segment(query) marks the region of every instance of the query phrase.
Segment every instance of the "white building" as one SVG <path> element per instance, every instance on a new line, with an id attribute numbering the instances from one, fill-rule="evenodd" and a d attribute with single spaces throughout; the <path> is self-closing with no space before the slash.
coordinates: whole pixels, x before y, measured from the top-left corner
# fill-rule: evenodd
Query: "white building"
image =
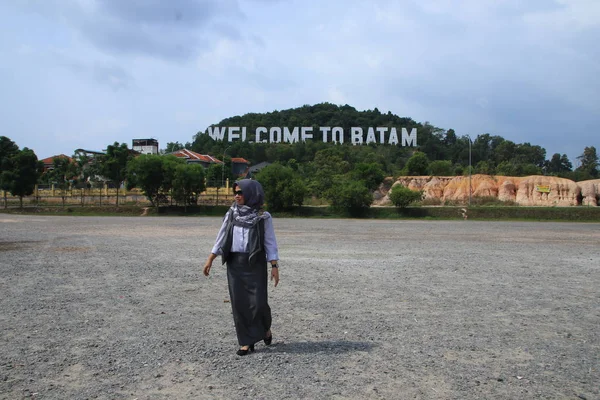
<path id="1" fill-rule="evenodd" d="M 159 145 L 157 139 L 132 139 L 132 149 L 141 153 L 142 154 L 159 154 Z"/>

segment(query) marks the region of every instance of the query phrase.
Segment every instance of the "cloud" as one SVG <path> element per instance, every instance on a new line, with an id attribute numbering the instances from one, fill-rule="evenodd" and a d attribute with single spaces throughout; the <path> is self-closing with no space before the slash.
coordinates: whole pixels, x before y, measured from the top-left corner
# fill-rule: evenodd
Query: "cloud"
<path id="1" fill-rule="evenodd" d="M 185 0 L 164 1 L 160 0 L 103 0 L 96 14 L 80 28 L 96 46 L 110 52 L 115 52 L 128 55 L 135 54 L 150 56 L 172 61 L 180 60 L 189 60 L 203 49 L 208 47 L 210 39 L 228 33 L 229 37 L 239 38 L 241 33 L 228 21 L 243 18 L 236 2 L 228 0 L 207 0 L 203 1 Z"/>
<path id="2" fill-rule="evenodd" d="M 596 77 L 600 60 L 600 46 L 595 45 L 600 34 L 600 3 L 595 0 L 372 0 L 327 0 L 310 3 L 284 0 L 44 0 L 21 0 L 17 2 L 0 2 L 0 20 L 6 28 L 0 39 L 0 49 L 6 56 L 1 70 L 14 78 L 1 99 L 8 128 L 25 136 L 37 132 L 80 132 L 79 126 L 97 120 L 101 130 L 113 133 L 101 145 L 143 134 L 159 137 L 161 141 L 189 141 L 194 133 L 227 117 L 253 112 L 266 112 L 326 101 L 366 109 L 377 108 L 445 128 L 454 128 L 459 135 L 489 132 L 517 142 L 527 141 L 546 147 L 549 153 L 568 149 L 571 160 L 587 145 L 600 146 L 593 132 L 598 124 L 600 83 Z M 103 125 L 103 121 L 127 121 L 127 125 Z"/>
<path id="3" fill-rule="evenodd" d="M 523 19 L 528 23 L 548 30 L 574 32 L 588 29 L 600 26 L 600 3 L 595 0 L 555 0 L 555 7 L 535 13 L 531 13 L 524 15 Z"/>
<path id="4" fill-rule="evenodd" d="M 116 90 L 129 88 L 134 81 L 133 77 L 121 67 L 113 65 L 105 65 L 95 64 L 92 68 L 92 73 L 94 77 L 99 83 L 108 85 L 112 88 Z"/>
<path id="5" fill-rule="evenodd" d="M 90 79 L 98 83 L 102 86 L 107 86 L 114 90 L 128 89 L 135 86 L 135 78 L 120 66 L 112 62 L 105 61 L 80 59 L 72 57 L 69 53 L 55 49 L 50 53 L 49 57 L 60 65 L 73 73 L 86 79 Z"/>
<path id="6" fill-rule="evenodd" d="M 38 2 L 24 0 L 22 5 L 25 9 L 48 17 L 68 26 L 99 49 L 107 54 L 121 57 L 142 56 L 156 58 L 172 62 L 191 60 L 197 54 L 207 48 L 213 38 L 226 34 L 232 38 L 240 38 L 242 33 L 230 22 L 244 18 L 236 0 L 126 0 L 49 0 L 40 6 Z"/>

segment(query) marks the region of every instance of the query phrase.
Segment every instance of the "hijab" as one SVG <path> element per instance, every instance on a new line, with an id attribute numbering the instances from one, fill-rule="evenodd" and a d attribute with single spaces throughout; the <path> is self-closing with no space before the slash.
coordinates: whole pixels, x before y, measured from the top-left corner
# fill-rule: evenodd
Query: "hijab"
<path id="1" fill-rule="evenodd" d="M 233 214 L 233 224 L 237 226 L 251 227 L 261 219 L 266 218 L 261 209 L 264 201 L 264 192 L 261 184 L 257 181 L 249 179 L 242 179 L 234 183 L 234 190 L 238 187 L 243 192 L 244 200 L 244 205 L 239 205 L 234 201 L 230 209 Z"/>

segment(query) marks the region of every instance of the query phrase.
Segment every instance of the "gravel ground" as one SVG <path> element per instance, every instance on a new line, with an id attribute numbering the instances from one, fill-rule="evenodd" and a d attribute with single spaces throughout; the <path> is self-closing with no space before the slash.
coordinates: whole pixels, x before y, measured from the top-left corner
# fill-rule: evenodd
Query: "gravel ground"
<path id="1" fill-rule="evenodd" d="M 133 217 L 49 217 L 0 214 L 0 399 L 201 399 L 205 398 L 306 399 L 600 399 L 600 224 L 451 221 L 315 220 L 275 219 L 275 226 L 280 247 L 281 283 L 269 292 L 274 321 L 274 344 L 268 348 L 260 342 L 254 354 L 239 358 L 223 266 L 216 262 L 208 279 L 200 271 L 215 238 L 221 218 Z"/>

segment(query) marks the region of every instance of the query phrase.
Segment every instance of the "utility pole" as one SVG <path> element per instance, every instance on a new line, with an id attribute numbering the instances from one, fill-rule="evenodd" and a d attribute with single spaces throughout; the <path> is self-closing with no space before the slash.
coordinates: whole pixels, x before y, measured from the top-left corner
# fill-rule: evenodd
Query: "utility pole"
<path id="1" fill-rule="evenodd" d="M 226 151 L 232 146 L 228 146 L 223 150 L 222 165 L 222 172 L 221 187 L 224 187 L 224 179 L 225 161 L 225 155 Z M 219 187 L 217 187 L 217 202 L 218 204 L 218 199 Z"/>
<path id="2" fill-rule="evenodd" d="M 469 202 L 468 204 L 470 208 L 471 204 L 472 188 L 471 179 L 471 168 L 472 170 L 471 163 L 472 163 L 471 158 L 471 140 L 470 135 L 468 136 L 469 140 Z"/>

